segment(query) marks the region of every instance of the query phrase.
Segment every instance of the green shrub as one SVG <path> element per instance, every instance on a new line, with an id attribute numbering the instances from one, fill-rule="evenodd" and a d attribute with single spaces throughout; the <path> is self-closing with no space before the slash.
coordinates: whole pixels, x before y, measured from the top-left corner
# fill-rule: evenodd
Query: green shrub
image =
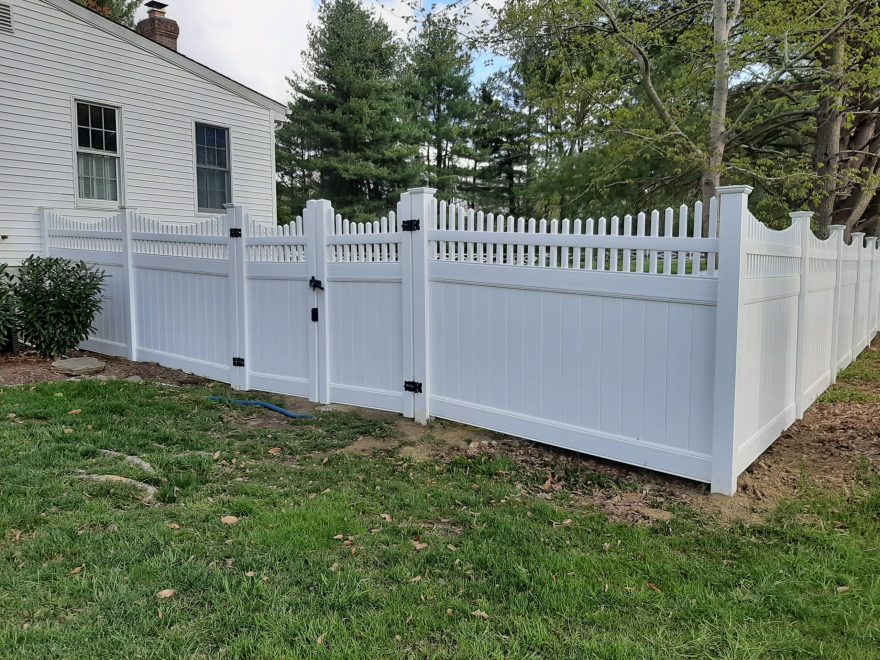
<path id="1" fill-rule="evenodd" d="M 7 264 L 0 264 L 0 350 L 11 340 L 16 326 L 16 298 L 12 273 L 7 272 Z"/>
<path id="2" fill-rule="evenodd" d="M 41 354 L 48 357 L 57 357 L 70 351 L 88 337 L 95 316 L 101 309 L 102 286 L 105 276 L 103 272 L 82 262 L 73 262 L 67 259 L 37 257 L 31 256 L 22 263 L 19 270 L 17 288 L 20 328 L 23 339 L 34 347 Z"/>

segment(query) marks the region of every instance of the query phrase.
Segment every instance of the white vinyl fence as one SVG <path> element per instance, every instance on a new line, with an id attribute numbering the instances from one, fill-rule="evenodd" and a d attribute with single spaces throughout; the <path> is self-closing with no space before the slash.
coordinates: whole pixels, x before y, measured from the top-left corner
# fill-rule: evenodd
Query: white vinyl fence
<path id="1" fill-rule="evenodd" d="M 329 201 L 312 201 L 294 224 L 266 229 L 251 222 L 244 208 L 230 205 L 225 215 L 185 226 L 161 224 L 128 208 L 111 217 L 84 223 L 47 209 L 44 224 L 45 254 L 96 263 L 107 272 L 104 307 L 86 349 L 178 368 L 226 382 L 241 390 L 254 389 L 399 412 L 424 423 L 432 415 L 709 483 L 714 491 L 732 494 L 739 474 L 803 412 L 865 348 L 880 327 L 880 258 L 876 239 L 855 234 L 847 245 L 840 226 L 824 242 L 811 234 L 809 213 L 793 213 L 791 228 L 771 231 L 749 213 L 747 186 L 727 186 L 711 204 L 707 236 L 702 236 L 702 206 L 600 219 L 548 221 L 487 214 L 436 200 L 431 189 L 414 189 L 403 195 L 396 212 L 370 223 L 352 223 L 335 214 Z"/>

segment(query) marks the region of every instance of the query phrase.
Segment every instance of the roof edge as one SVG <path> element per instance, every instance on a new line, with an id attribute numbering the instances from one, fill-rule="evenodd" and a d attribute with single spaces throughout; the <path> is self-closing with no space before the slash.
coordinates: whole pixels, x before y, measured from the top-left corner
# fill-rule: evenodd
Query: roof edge
<path id="1" fill-rule="evenodd" d="M 259 106 L 282 116 L 286 115 L 288 109 L 286 105 L 254 90 L 174 50 L 157 43 L 139 34 L 135 31 L 82 6 L 73 0 L 41 0 L 46 4 L 75 17 L 157 56 Z"/>

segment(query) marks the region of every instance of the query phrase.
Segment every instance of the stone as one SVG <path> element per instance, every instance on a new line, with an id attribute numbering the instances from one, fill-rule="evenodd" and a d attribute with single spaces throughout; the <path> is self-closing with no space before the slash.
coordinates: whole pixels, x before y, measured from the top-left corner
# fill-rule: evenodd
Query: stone
<path id="1" fill-rule="evenodd" d="M 144 380 L 141 376 L 137 375 L 133 375 L 128 377 L 125 379 L 127 382 L 137 383 L 141 383 L 145 381 Z"/>
<path id="2" fill-rule="evenodd" d="M 52 370 L 65 375 L 74 376 L 80 376 L 96 374 L 102 372 L 107 364 L 93 357 L 78 357 L 58 360 L 52 363 Z"/>

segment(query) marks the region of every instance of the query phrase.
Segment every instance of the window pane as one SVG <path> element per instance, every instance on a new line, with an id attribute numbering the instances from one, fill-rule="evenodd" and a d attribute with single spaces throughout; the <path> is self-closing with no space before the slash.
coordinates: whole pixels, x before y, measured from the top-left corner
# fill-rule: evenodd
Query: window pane
<path id="1" fill-rule="evenodd" d="M 106 132 L 104 136 L 104 146 L 105 150 L 112 152 L 117 152 L 117 137 L 115 132 Z"/>
<path id="2" fill-rule="evenodd" d="M 90 132 L 88 128 L 80 127 L 78 130 L 78 145 L 83 148 L 91 148 Z"/>
<path id="3" fill-rule="evenodd" d="M 103 131 L 95 129 L 91 129 L 91 148 L 98 150 L 104 150 Z"/>
<path id="4" fill-rule="evenodd" d="M 103 128 L 103 115 L 102 108 L 98 106 L 90 106 L 90 120 L 92 128 Z"/>
<path id="5" fill-rule="evenodd" d="M 199 168 L 197 174 L 198 204 L 200 209 L 209 210 L 222 210 L 224 205 L 230 201 L 228 193 L 228 177 L 225 171 L 213 169 Z"/>
<path id="6" fill-rule="evenodd" d="M 116 128 L 115 110 L 111 108 L 103 108 L 104 120 L 104 128 L 107 130 L 115 130 Z"/>
<path id="7" fill-rule="evenodd" d="M 80 153 L 77 158 L 78 166 L 79 196 L 84 199 L 89 199 L 107 201 L 118 201 L 118 187 L 117 158 L 110 156 L 105 156 L 94 154 Z"/>
<path id="8" fill-rule="evenodd" d="M 89 127 L 89 112 L 88 105 L 81 103 L 77 103 L 77 122 L 79 126 Z"/>

